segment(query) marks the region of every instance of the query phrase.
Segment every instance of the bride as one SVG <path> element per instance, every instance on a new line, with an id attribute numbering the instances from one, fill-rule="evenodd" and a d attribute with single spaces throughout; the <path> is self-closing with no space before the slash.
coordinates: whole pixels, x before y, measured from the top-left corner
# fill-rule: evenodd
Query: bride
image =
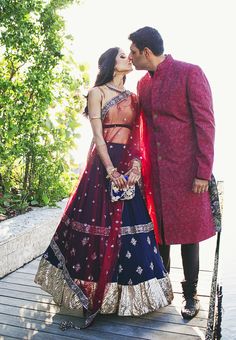
<path id="1" fill-rule="evenodd" d="M 141 176 L 141 159 L 139 137 L 139 116 L 137 99 L 136 95 L 125 89 L 124 84 L 126 75 L 132 71 L 132 65 L 124 51 L 119 48 L 111 48 L 101 55 L 99 62 L 99 72 L 94 86 L 88 93 L 88 103 L 85 113 L 90 120 L 93 132 L 93 143 L 90 149 L 85 169 L 80 178 L 77 188 L 69 201 L 49 246 L 43 255 L 34 281 L 52 295 L 56 303 L 70 309 L 84 310 L 85 319 L 85 327 L 90 325 L 97 313 L 107 314 L 114 313 L 123 316 L 137 316 L 154 311 L 171 303 L 173 296 L 170 281 L 161 259 L 155 238 L 152 222 L 138 184 Z"/>

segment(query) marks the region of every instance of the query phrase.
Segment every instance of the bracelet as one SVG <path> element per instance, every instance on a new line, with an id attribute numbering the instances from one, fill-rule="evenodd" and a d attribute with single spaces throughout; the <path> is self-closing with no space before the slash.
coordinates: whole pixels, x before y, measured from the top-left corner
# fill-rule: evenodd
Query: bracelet
<path id="1" fill-rule="evenodd" d="M 140 176 L 141 173 L 140 168 L 136 167 L 132 167 L 131 169 L 131 173 L 132 172 L 136 175 Z"/>
<path id="2" fill-rule="evenodd" d="M 141 165 L 139 161 L 135 160 L 134 159 L 132 166 L 132 168 L 138 168 L 136 169 L 141 170 Z"/>
<path id="3" fill-rule="evenodd" d="M 111 178 L 111 177 L 113 173 L 113 172 L 117 171 L 117 168 L 113 167 L 115 168 L 112 168 L 106 177 L 107 178 Z"/>

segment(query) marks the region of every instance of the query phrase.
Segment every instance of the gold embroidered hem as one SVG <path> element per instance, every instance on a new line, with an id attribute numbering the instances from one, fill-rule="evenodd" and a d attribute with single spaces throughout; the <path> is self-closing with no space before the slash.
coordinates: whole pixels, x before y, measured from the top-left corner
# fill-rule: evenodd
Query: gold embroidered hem
<path id="1" fill-rule="evenodd" d="M 168 275 L 161 279 L 154 278 L 136 285 L 120 285 L 115 282 L 107 284 L 105 295 L 103 299 L 101 310 L 101 314 L 109 314 L 116 313 L 120 316 L 137 316 L 158 310 L 160 308 L 166 306 L 171 303 L 173 296 L 171 285 Z M 55 303 L 68 309 L 79 310 L 81 311 L 83 306 L 79 297 L 73 290 L 74 287 L 70 287 L 64 278 L 62 270 L 53 266 L 53 265 L 43 258 L 42 258 L 39 265 L 38 271 L 35 277 L 35 283 L 39 284 L 43 290 L 51 294 L 55 302 Z M 82 286 L 84 292 L 88 292 L 89 307 L 91 308 L 91 302 L 93 294 L 96 288 L 96 283 L 87 281 L 75 280 L 74 285 L 72 285 L 77 287 L 76 282 Z"/>
<path id="2" fill-rule="evenodd" d="M 71 225 L 72 229 L 81 232 L 88 234 L 98 235 L 105 236 L 109 236 L 111 228 L 112 227 L 103 227 L 92 225 L 86 223 L 82 223 L 78 221 L 68 217 L 69 216 L 64 215 L 62 219 L 62 220 L 65 224 L 67 226 Z M 153 224 L 154 223 L 150 222 L 149 223 L 132 226 L 123 226 L 121 229 L 121 235 L 125 235 L 143 233 L 147 233 L 153 230 Z"/>

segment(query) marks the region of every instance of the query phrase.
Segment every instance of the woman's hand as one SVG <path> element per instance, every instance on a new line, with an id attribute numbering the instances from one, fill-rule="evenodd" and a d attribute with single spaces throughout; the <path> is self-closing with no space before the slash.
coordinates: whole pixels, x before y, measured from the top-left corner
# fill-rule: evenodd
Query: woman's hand
<path id="1" fill-rule="evenodd" d="M 141 176 L 141 171 L 140 167 L 136 166 L 133 166 L 130 171 L 129 173 L 128 184 L 127 182 L 128 186 L 130 186 L 135 185 L 139 180 Z"/>
<path id="2" fill-rule="evenodd" d="M 121 174 L 117 171 L 115 171 L 111 176 L 111 178 L 110 176 L 112 182 L 114 182 L 116 186 L 120 189 L 125 189 L 123 188 L 127 187 L 127 182 L 123 175 Z"/>
<path id="3" fill-rule="evenodd" d="M 123 175 L 122 174 L 118 172 L 116 168 L 109 168 L 111 167 L 107 168 L 107 174 L 108 172 L 107 178 L 109 178 L 119 189 L 123 189 L 123 188 L 127 187 L 127 182 Z"/>

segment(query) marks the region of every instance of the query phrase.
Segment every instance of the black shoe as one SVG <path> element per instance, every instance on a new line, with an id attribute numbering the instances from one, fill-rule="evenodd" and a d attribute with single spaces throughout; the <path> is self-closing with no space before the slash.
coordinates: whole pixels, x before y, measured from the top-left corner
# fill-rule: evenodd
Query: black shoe
<path id="1" fill-rule="evenodd" d="M 181 309 L 181 313 L 183 318 L 188 320 L 191 319 L 196 316 L 200 309 L 200 303 L 196 295 L 195 297 L 191 297 L 185 298 Z"/>
<path id="2" fill-rule="evenodd" d="M 197 281 L 193 282 L 182 281 L 183 294 L 183 298 L 184 298 L 183 304 L 181 309 L 181 313 L 184 319 L 191 319 L 196 316 L 200 309 L 200 304 L 199 300 L 197 296 Z"/>

